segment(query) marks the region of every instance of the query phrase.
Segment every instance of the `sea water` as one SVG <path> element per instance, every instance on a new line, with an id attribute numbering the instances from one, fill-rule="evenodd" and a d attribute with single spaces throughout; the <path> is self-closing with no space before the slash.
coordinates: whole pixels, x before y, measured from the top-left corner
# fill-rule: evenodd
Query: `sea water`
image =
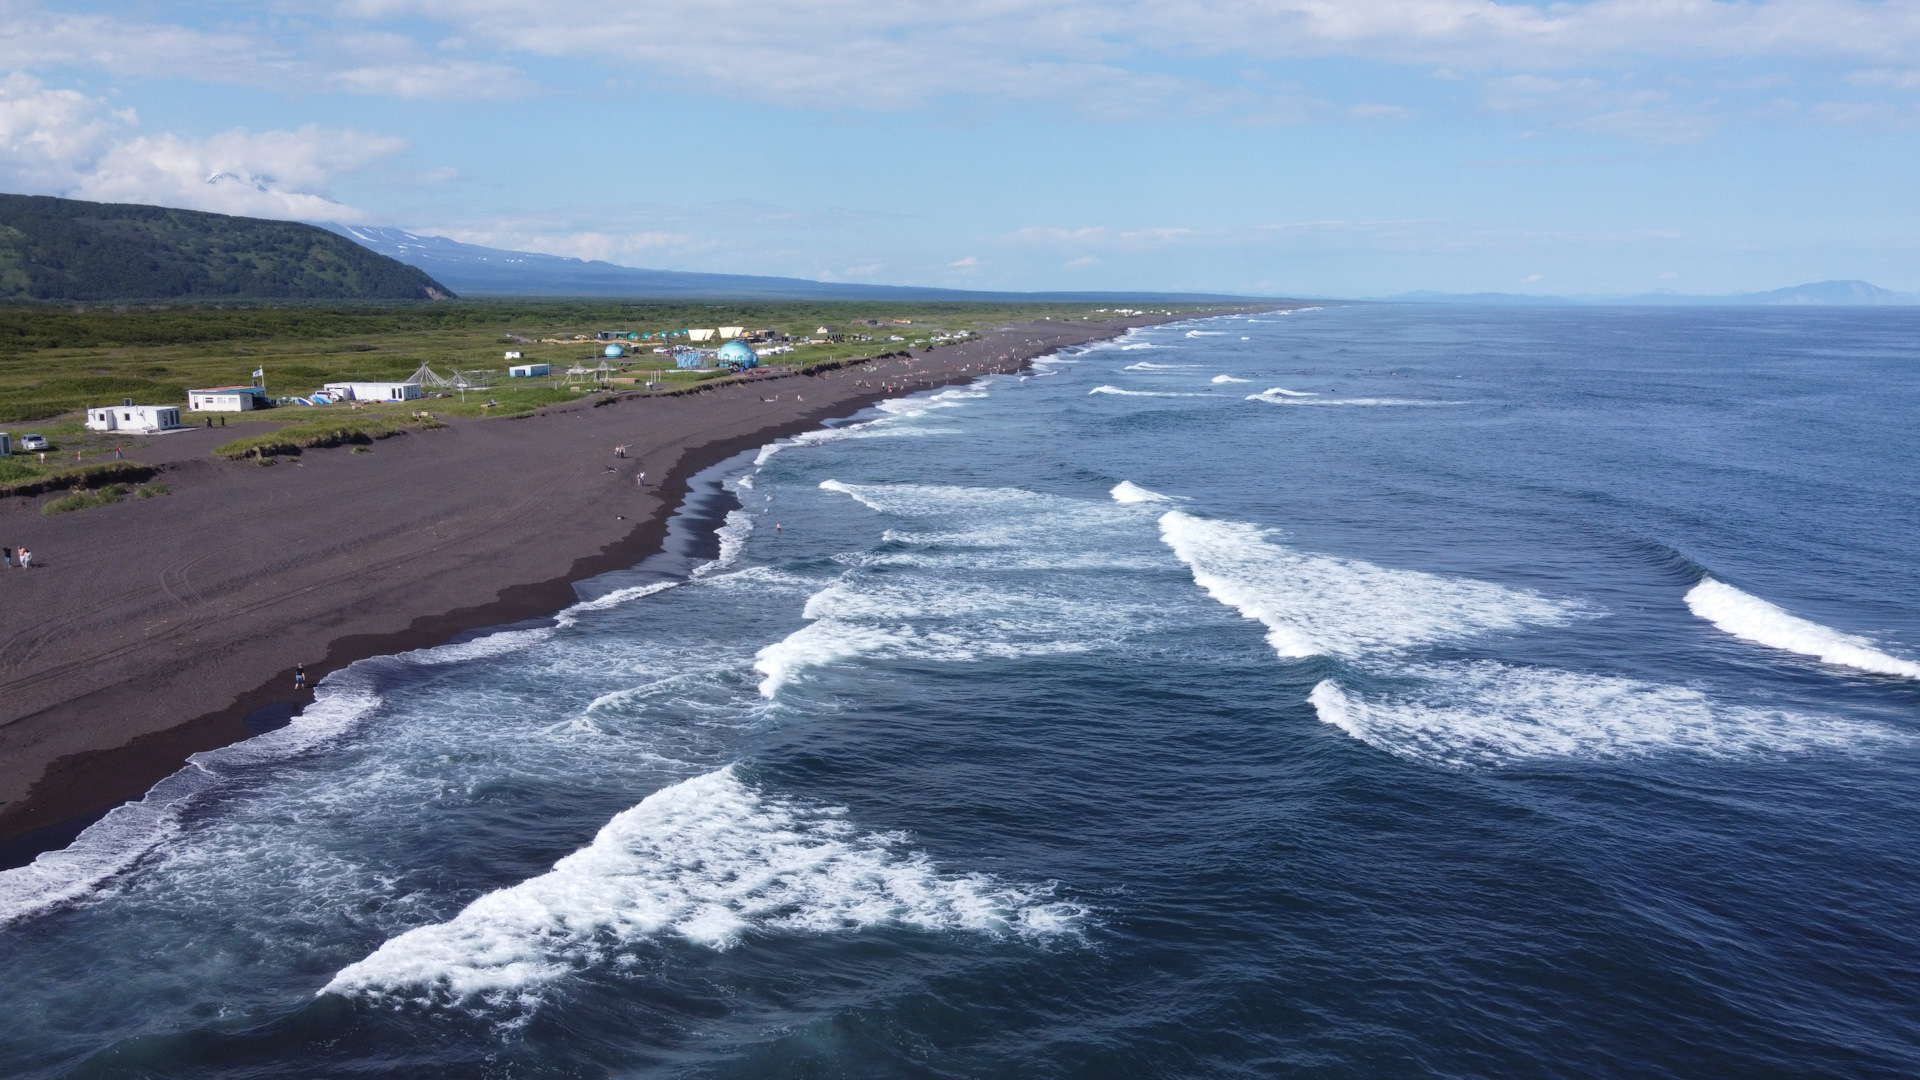
<path id="1" fill-rule="evenodd" d="M 209 755 L 55 854 L 0 876 L 0 1075 L 84 1077 L 1115 1076 L 1908 1076 L 1920 1074 L 1920 447 L 1920 316 L 1904 311 L 1331 309 L 1164 325 L 1046 359 L 1026 373 L 907 398 L 730 462 L 701 478 L 671 554 L 581 585 L 581 603 L 553 618 L 335 672 L 291 726 Z"/>

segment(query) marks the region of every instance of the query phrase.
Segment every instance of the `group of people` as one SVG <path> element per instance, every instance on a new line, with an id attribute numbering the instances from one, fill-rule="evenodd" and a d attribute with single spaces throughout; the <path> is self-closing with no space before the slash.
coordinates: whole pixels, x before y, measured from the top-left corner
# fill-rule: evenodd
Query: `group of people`
<path id="1" fill-rule="evenodd" d="M 0 548 L 0 557 L 4 557 L 4 565 L 9 568 L 17 566 L 21 568 L 31 568 L 32 552 L 24 546 L 16 550 L 10 547 Z"/>

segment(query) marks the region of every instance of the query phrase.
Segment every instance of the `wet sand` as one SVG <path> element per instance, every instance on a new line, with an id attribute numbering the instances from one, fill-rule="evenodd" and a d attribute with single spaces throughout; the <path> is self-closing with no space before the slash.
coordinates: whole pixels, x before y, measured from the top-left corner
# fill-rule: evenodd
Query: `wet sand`
<path id="1" fill-rule="evenodd" d="M 162 466 L 172 494 L 46 518 L 37 499 L 0 499 L 0 543 L 34 550 L 35 568 L 0 572 L 0 858 L 1 867 L 64 844 L 86 823 L 177 770 L 190 754 L 245 739 L 312 698 L 293 689 L 293 666 L 304 663 L 309 682 L 363 657 L 439 645 L 468 630 L 550 615 L 576 600 L 572 582 L 636 563 L 659 548 L 670 516 L 694 474 L 728 457 L 906 392 L 1017 369 L 1037 355 L 1164 319 L 1144 317 L 1096 324 L 1044 322 L 1005 327 L 963 344 L 815 375 L 760 378 L 677 396 L 597 394 L 518 419 L 452 420 L 447 427 L 383 439 L 359 454 L 343 448 L 312 451 L 270 467 L 213 459 L 211 448 L 237 434 L 231 429 L 196 429 L 156 438 L 131 458 Z"/>

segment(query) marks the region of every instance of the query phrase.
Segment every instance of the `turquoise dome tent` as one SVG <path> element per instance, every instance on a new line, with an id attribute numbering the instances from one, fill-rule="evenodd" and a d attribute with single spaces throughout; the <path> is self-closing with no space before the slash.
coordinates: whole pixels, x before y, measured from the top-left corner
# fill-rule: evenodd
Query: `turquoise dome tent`
<path id="1" fill-rule="evenodd" d="M 744 369 L 757 367 L 759 359 L 752 349 L 743 342 L 737 340 L 727 342 L 718 351 L 717 359 L 720 364 L 729 367 Z"/>

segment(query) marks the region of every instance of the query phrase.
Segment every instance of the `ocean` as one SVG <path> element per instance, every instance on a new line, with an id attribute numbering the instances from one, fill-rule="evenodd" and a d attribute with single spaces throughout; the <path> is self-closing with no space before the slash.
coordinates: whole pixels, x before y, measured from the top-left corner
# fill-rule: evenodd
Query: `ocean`
<path id="1" fill-rule="evenodd" d="M 31 866 L 0 874 L 0 1074 L 12 1077 L 1907 1077 L 1920 1075 L 1920 363 L 1920 313 L 1896 310 L 1334 308 L 1173 323 L 1043 359 L 1028 372 L 913 396 L 727 462 L 697 478 L 663 555 L 587 583 L 565 613 L 335 672 L 289 725 L 211 754 Z"/>

